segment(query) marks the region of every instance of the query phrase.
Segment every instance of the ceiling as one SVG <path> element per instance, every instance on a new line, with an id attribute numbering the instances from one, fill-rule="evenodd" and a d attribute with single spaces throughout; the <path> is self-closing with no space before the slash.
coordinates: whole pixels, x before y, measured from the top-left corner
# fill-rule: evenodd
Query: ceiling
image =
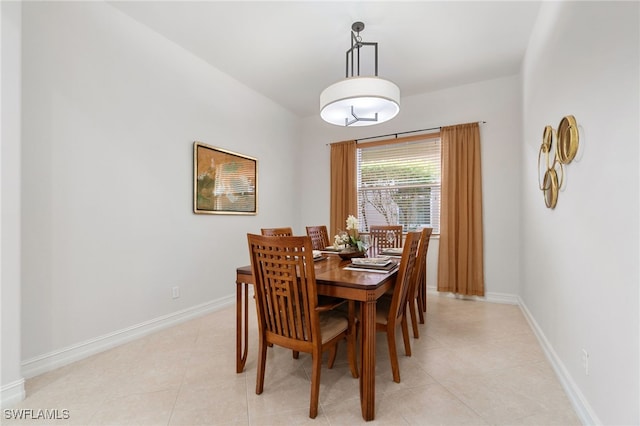
<path id="1" fill-rule="evenodd" d="M 356 21 L 365 22 L 365 29 L 360 34 L 363 42 L 379 42 L 379 76 L 394 82 L 399 86 L 403 97 L 518 73 L 541 2 L 511 1 L 484 2 L 436 1 L 335 2 L 319 1 L 252 2 L 242 1 L 111 1 L 110 4 L 226 73 L 301 117 L 319 114 L 319 94 L 329 85 L 345 77 L 345 53 L 351 46 L 351 24 Z M 362 75 L 372 75 L 372 53 L 370 49 L 363 52 Z"/>

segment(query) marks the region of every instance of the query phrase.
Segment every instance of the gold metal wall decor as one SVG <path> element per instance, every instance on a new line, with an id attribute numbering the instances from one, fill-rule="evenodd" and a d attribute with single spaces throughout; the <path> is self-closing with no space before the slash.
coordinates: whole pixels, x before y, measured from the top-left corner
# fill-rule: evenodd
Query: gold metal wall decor
<path id="1" fill-rule="evenodd" d="M 570 115 L 562 118 L 562 119 L 558 127 L 557 139 L 557 145 L 556 154 L 559 161 L 563 164 L 569 164 L 575 157 L 578 151 L 579 139 L 578 127 L 574 116 Z"/>
<path id="2" fill-rule="evenodd" d="M 577 123 L 574 116 L 569 115 L 562 118 L 557 131 L 548 125 L 544 127 L 543 135 L 538 157 L 538 178 L 539 188 L 543 193 L 546 207 L 553 209 L 557 203 L 559 190 L 562 186 L 564 178 L 564 166 L 570 163 L 575 157 L 577 153 L 579 145 L 579 133 Z M 543 165 L 541 159 L 544 154 L 545 160 Z M 542 174 L 542 183 L 540 178 Z"/>

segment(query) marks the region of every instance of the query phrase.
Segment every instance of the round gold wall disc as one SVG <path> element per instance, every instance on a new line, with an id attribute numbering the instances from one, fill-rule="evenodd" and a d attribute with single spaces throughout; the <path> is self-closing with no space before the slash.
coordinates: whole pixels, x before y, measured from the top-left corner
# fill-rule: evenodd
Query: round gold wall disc
<path id="1" fill-rule="evenodd" d="M 542 144 L 541 149 L 543 153 L 548 153 L 551 149 L 552 141 L 553 129 L 550 125 L 546 125 L 543 132 Z"/>
<path id="2" fill-rule="evenodd" d="M 562 164 L 568 164 L 575 158 L 579 144 L 579 134 L 577 124 L 574 116 L 570 115 L 563 117 L 559 125 L 557 133 L 556 156 Z"/>
<path id="3" fill-rule="evenodd" d="M 557 174 L 555 169 L 552 168 L 547 170 L 544 177 L 543 186 L 543 190 L 545 202 L 546 206 L 551 209 L 555 208 L 557 202 L 558 194 L 558 179 Z"/>

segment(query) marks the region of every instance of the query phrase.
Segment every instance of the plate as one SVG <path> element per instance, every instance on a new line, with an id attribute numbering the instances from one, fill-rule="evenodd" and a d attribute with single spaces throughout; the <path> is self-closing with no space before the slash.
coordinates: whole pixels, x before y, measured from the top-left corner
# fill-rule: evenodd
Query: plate
<path id="1" fill-rule="evenodd" d="M 359 265 L 370 265 L 383 266 L 389 264 L 391 261 L 389 257 L 376 257 L 372 258 L 354 258 L 350 261 L 354 264 Z"/>

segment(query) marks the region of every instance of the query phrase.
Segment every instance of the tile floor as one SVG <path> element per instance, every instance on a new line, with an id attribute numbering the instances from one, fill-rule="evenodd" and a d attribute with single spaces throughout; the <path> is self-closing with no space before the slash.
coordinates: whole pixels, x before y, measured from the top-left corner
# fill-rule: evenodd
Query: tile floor
<path id="1" fill-rule="evenodd" d="M 235 306 L 222 310 L 162 331 L 28 380 L 26 384 L 27 398 L 14 408 L 68 410 L 70 419 L 53 421 L 32 420 L 26 421 L 7 420 L 3 414 L 2 424 L 141 425 L 262 425 L 305 424 L 350 425 L 364 423 L 360 413 L 357 379 L 351 378 L 346 360 L 345 345 L 341 344 L 336 364 L 332 370 L 322 369 L 319 414 L 315 420 L 308 419 L 310 358 L 303 354 L 295 361 L 288 350 L 273 348 L 269 350 L 264 394 L 255 395 L 256 365 L 256 345 L 255 310 L 252 306 L 249 356 L 244 374 L 235 374 Z M 378 333 L 376 389 L 376 420 L 370 424 L 407 425 L 580 425 L 579 421 L 520 309 L 516 306 L 457 299 L 444 296 L 429 295 L 427 323 L 420 326 L 421 338 L 412 340 L 413 357 L 406 357 L 399 336 L 401 384 L 392 381 L 385 336 Z"/>

